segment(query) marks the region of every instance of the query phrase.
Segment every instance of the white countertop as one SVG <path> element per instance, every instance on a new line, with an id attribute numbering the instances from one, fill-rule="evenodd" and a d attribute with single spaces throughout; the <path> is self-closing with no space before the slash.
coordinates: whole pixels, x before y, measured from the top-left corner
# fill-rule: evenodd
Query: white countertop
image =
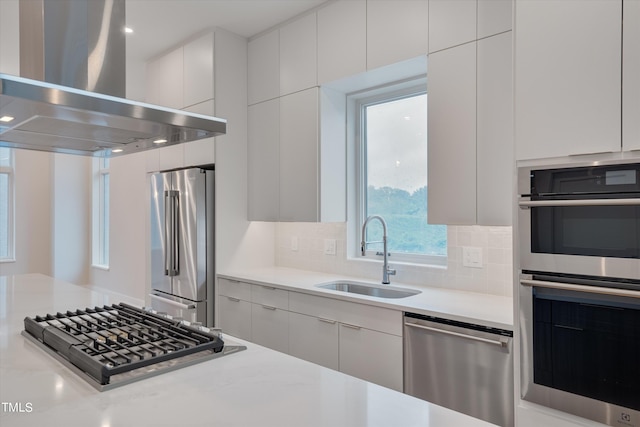
<path id="1" fill-rule="evenodd" d="M 360 302 L 378 306 L 444 318 L 508 330 L 513 330 L 513 298 L 507 297 L 439 288 L 410 285 L 397 282 L 390 284 L 394 286 L 421 290 L 421 294 L 399 299 L 385 299 L 317 288 L 315 285 L 338 280 L 349 280 L 379 284 L 369 279 L 278 267 L 232 271 L 217 274 L 221 277 L 237 279 L 251 283 L 275 286 L 289 290 L 320 295 L 333 298 Z"/>
<path id="2" fill-rule="evenodd" d="M 489 426 L 485 422 L 296 358 L 249 343 L 246 351 L 201 363 L 101 393 L 21 335 L 24 317 L 120 302 L 140 305 L 139 301 L 101 293 L 36 274 L 18 276 L 0 277 L 0 386 L 0 426 L 99 426 L 103 427 L 142 426 L 352 426 Z"/>

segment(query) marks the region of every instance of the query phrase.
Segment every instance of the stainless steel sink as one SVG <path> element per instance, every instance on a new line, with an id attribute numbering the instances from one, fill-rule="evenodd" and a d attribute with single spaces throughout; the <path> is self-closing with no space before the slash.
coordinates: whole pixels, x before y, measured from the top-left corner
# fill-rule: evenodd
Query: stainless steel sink
<path id="1" fill-rule="evenodd" d="M 349 281 L 336 281 L 323 284 L 315 285 L 319 288 L 336 291 L 363 295 L 381 298 L 403 298 L 419 294 L 422 291 L 385 285 L 378 285 Z"/>

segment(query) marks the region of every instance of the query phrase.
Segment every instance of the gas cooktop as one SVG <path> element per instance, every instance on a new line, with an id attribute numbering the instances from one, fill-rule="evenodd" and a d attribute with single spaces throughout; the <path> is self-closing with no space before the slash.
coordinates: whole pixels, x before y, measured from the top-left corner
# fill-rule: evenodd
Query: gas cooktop
<path id="1" fill-rule="evenodd" d="M 86 380 L 100 392 L 135 381 L 246 349 L 243 345 L 225 343 L 219 330 L 205 327 L 165 315 L 146 308 L 139 308 L 123 303 L 112 305 L 25 318 L 23 335 Z"/>

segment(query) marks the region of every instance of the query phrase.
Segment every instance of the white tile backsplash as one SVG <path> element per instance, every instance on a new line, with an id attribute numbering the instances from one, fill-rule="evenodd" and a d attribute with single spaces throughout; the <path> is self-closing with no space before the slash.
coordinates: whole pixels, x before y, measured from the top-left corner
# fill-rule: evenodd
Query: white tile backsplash
<path id="1" fill-rule="evenodd" d="M 456 226 L 448 226 L 448 258 L 447 267 L 429 267 L 420 265 L 395 263 L 390 259 L 390 265 L 397 270 L 397 275 L 392 277 L 392 281 L 402 282 L 410 284 L 439 287 L 506 296 L 512 296 L 512 267 L 512 227 Z M 368 278 L 374 280 L 379 280 L 381 275 L 382 262 L 347 257 L 353 250 L 347 250 L 347 223 L 278 223 L 276 227 L 276 266 L 286 267 Z M 462 265 L 462 246 L 480 247 L 482 251 L 482 268 L 469 268 Z M 324 239 L 336 239 L 336 255 L 324 255 Z M 294 235 L 298 240 L 298 251 L 291 250 L 291 242 Z"/>

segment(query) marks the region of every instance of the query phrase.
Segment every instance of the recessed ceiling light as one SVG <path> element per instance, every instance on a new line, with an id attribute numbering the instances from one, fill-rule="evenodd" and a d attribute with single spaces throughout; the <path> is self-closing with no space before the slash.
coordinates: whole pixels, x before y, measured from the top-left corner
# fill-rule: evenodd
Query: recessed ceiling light
<path id="1" fill-rule="evenodd" d="M 134 32 L 132 28 L 128 27 L 125 27 L 124 29 L 125 33 L 129 34 Z"/>
<path id="2" fill-rule="evenodd" d="M 4 116 L 0 117 L 0 122 L 10 122 L 15 119 L 13 118 L 15 117 L 10 116 Z"/>
<path id="3" fill-rule="evenodd" d="M 165 139 L 158 139 L 153 141 L 154 144 L 160 144 L 165 143 L 168 141 Z"/>
<path id="4" fill-rule="evenodd" d="M 123 151 L 124 150 L 119 148 L 118 149 L 114 149 L 113 148 L 112 153 L 119 153 Z"/>

